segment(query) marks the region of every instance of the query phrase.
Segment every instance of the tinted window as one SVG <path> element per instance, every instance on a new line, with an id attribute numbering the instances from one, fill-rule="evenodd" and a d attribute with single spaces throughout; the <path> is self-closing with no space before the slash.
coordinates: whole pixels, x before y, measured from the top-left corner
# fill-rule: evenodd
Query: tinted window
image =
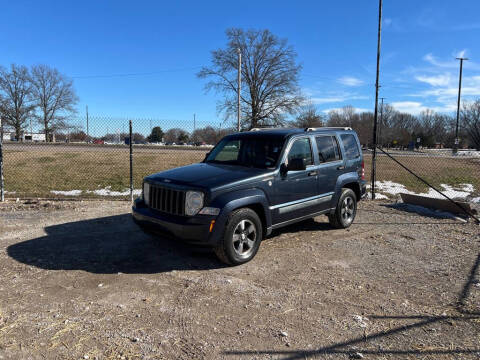
<path id="1" fill-rule="evenodd" d="M 311 149 L 310 142 L 309 138 L 302 138 L 294 141 L 290 149 L 288 156 L 288 163 L 291 163 L 291 160 L 296 159 L 303 159 L 306 166 L 314 164 L 313 163 Z"/>
<path id="2" fill-rule="evenodd" d="M 355 138 L 352 134 L 342 134 L 341 137 L 342 142 L 345 149 L 345 155 L 347 159 L 353 159 L 359 157 L 360 155 L 357 142 Z"/>
<path id="3" fill-rule="evenodd" d="M 336 141 L 335 137 L 329 136 L 320 136 L 316 137 L 316 141 L 320 164 L 321 163 L 333 161 L 340 160 L 337 141 Z"/>

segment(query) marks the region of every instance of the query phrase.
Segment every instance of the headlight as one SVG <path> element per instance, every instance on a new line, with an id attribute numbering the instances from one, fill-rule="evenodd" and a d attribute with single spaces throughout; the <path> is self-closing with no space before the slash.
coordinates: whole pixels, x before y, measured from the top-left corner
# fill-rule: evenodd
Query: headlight
<path id="1" fill-rule="evenodd" d="M 143 184 L 143 198 L 146 205 L 149 206 L 150 194 L 150 187 L 149 183 L 145 182 Z"/>
<path id="2" fill-rule="evenodd" d="M 192 216 L 198 213 L 201 208 L 203 207 L 203 203 L 204 195 L 202 192 L 194 191 L 187 191 L 185 199 L 185 211 L 186 215 Z"/>

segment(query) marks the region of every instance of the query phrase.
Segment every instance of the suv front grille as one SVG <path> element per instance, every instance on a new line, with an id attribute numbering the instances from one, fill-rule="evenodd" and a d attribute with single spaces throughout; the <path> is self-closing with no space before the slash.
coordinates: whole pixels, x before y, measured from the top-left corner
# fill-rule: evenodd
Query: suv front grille
<path id="1" fill-rule="evenodd" d="M 185 191 L 177 190 L 157 185 L 150 184 L 150 198 L 149 200 L 150 208 L 162 212 L 175 215 L 185 215 Z"/>

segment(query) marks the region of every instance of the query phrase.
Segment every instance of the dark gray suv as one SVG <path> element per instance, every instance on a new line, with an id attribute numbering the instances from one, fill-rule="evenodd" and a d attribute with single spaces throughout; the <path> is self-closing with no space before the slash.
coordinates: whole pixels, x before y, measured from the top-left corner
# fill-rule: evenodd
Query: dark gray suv
<path id="1" fill-rule="evenodd" d="M 148 176 L 144 179 L 142 196 L 136 200 L 132 209 L 134 220 L 145 230 L 196 244 L 213 248 L 220 259 L 229 264 L 240 264 L 251 260 L 258 250 L 261 240 L 274 229 L 323 214 L 327 215 L 332 226 L 336 228 L 348 228 L 356 216 L 357 202 L 365 193 L 364 166 L 360 144 L 356 133 L 350 128 L 309 128 L 305 129 L 258 129 L 226 136 L 207 154 L 203 162 L 169 170 Z"/>

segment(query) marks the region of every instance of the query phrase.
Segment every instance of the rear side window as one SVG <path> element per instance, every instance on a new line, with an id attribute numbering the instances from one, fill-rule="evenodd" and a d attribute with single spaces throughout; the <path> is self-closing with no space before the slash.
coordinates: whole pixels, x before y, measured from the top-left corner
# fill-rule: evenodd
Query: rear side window
<path id="1" fill-rule="evenodd" d="M 353 134 L 342 134 L 341 137 L 342 142 L 345 149 L 345 157 L 348 159 L 354 159 L 360 156 L 360 153 L 357 142 Z"/>
<path id="2" fill-rule="evenodd" d="M 340 160 L 341 158 L 339 154 L 338 144 L 335 137 L 331 136 L 319 136 L 315 137 L 316 141 L 319 158 L 320 163 L 322 163 Z"/>
<path id="3" fill-rule="evenodd" d="M 293 159 L 303 159 L 306 166 L 314 164 L 313 163 L 311 149 L 310 140 L 307 138 L 302 138 L 294 141 L 290 149 L 288 156 L 288 163 L 290 164 Z"/>

